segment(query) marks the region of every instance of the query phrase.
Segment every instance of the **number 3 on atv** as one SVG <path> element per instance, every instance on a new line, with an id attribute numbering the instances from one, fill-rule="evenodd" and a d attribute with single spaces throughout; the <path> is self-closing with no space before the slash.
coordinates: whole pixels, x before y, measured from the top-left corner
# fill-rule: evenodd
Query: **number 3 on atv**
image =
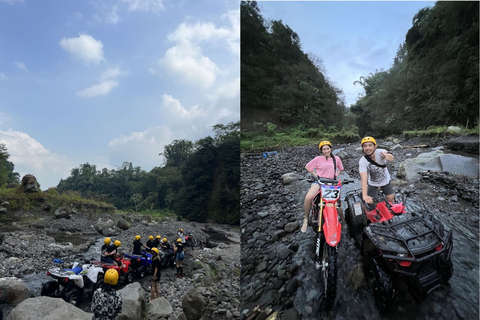
<path id="1" fill-rule="evenodd" d="M 332 308 L 336 297 L 337 273 L 337 247 L 341 238 L 341 226 L 337 209 L 340 206 L 339 201 L 342 182 L 339 180 L 320 178 L 317 181 L 320 185 L 319 193 L 315 196 L 312 202 L 312 208 L 309 217 L 309 223 L 316 233 L 315 264 L 316 269 L 320 271 L 319 276 L 323 288 L 321 308 L 327 311 Z M 351 183 L 354 180 L 344 180 L 343 184 Z"/>

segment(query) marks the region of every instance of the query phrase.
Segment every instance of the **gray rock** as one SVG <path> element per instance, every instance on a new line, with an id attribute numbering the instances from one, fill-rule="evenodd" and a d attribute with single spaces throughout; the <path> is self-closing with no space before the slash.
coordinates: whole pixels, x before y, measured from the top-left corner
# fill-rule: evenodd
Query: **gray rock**
<path id="1" fill-rule="evenodd" d="M 55 218 L 59 219 L 63 218 L 70 219 L 71 217 L 71 213 L 69 208 L 64 206 L 63 206 L 61 207 L 60 207 L 54 212 Z"/>
<path id="2" fill-rule="evenodd" d="M 294 181 L 298 180 L 302 180 L 303 178 L 304 177 L 300 175 L 292 172 L 291 173 L 287 173 L 281 176 L 284 185 L 287 185 L 293 182 Z"/>
<path id="3" fill-rule="evenodd" d="M 198 320 L 201 318 L 203 309 L 207 304 L 207 303 L 204 297 L 204 291 L 207 289 L 200 287 L 191 290 L 186 294 L 182 300 L 182 307 L 185 315 L 188 320 Z"/>
<path id="4" fill-rule="evenodd" d="M 145 304 L 145 291 L 137 281 L 133 283 L 128 285 L 118 292 L 122 295 L 122 313 L 118 315 L 117 320 L 127 320 L 142 319 L 143 315 L 143 307 Z"/>
<path id="5" fill-rule="evenodd" d="M 446 129 L 450 132 L 453 133 L 460 133 L 462 130 L 463 129 L 457 126 L 450 126 Z"/>
<path id="6" fill-rule="evenodd" d="M 119 219 L 117 223 L 117 227 L 123 230 L 128 230 L 131 226 L 131 224 L 124 219 L 120 218 L 122 219 Z"/>
<path id="7" fill-rule="evenodd" d="M 69 303 L 65 302 L 63 299 L 41 296 L 39 297 L 27 299 L 14 308 L 7 317 L 7 320 L 48 320 L 59 319 L 92 320 L 92 314 L 85 312 Z"/>
<path id="8" fill-rule="evenodd" d="M 0 283 L 1 293 L 2 297 L 0 299 L 0 303 L 3 303 L 12 305 L 16 305 L 20 303 L 26 299 L 32 297 L 33 295 L 25 284 L 19 279 L 12 277 L 7 278 L 0 278 Z M 12 264 L 12 261 L 8 262 Z"/>
<path id="9" fill-rule="evenodd" d="M 298 221 L 294 221 L 296 222 L 291 222 L 286 224 L 285 229 L 285 231 L 290 233 L 291 232 L 295 231 L 299 226 L 299 225 Z"/>
<path id="10" fill-rule="evenodd" d="M 7 208 L 2 207 L 1 209 L 0 207 L 0 214 L 6 214 L 7 212 Z"/>
<path id="11" fill-rule="evenodd" d="M 21 183 L 23 187 L 25 192 L 29 193 L 38 192 L 39 190 L 39 185 L 37 181 L 36 177 L 30 174 L 26 174 L 22 179 L 22 181 Z"/>
<path id="12" fill-rule="evenodd" d="M 104 220 L 101 218 L 100 218 L 96 221 L 95 225 L 95 229 L 100 233 L 105 229 L 114 227 L 114 222 L 112 219 L 108 219 Z"/>
<path id="13" fill-rule="evenodd" d="M 149 303 L 149 307 L 147 313 L 146 319 L 149 320 L 159 320 L 163 318 L 167 318 L 171 315 L 173 314 L 173 309 L 170 303 L 163 297 L 161 297 L 154 300 Z M 140 319 L 142 318 L 137 318 Z"/>

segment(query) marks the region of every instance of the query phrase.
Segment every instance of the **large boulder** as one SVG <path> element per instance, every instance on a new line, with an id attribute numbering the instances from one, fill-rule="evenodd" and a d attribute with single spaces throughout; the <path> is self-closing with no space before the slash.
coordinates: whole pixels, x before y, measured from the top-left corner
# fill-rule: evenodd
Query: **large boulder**
<path id="1" fill-rule="evenodd" d="M 21 280 L 14 277 L 8 277 L 6 278 L 0 278 L 0 295 L 1 293 L 0 302 L 1 304 L 5 304 L 16 305 L 20 303 L 26 299 L 32 297 L 33 295 L 25 284 Z"/>
<path id="2" fill-rule="evenodd" d="M 68 207 L 62 206 L 63 207 L 60 207 L 56 210 L 55 210 L 54 214 L 55 218 L 60 219 L 64 218 L 65 219 L 70 219 L 71 217 L 71 211 Z"/>
<path id="3" fill-rule="evenodd" d="M 122 297 L 122 313 L 118 314 L 117 320 L 139 320 L 143 319 L 143 308 L 145 304 L 145 291 L 139 283 L 135 282 L 126 286 L 126 287 L 119 291 Z"/>
<path id="4" fill-rule="evenodd" d="M 104 232 L 102 231 L 109 228 L 113 228 L 115 225 L 114 221 L 111 219 L 107 219 L 105 220 L 101 218 L 100 218 L 96 221 L 95 228 L 99 233 L 100 233 Z"/>
<path id="5" fill-rule="evenodd" d="M 183 297 L 182 301 L 182 305 L 183 311 L 187 319 L 188 320 L 199 320 L 202 315 L 203 308 L 206 308 L 207 302 L 204 297 L 206 288 L 202 287 L 198 287 L 191 290 Z"/>
<path id="6" fill-rule="evenodd" d="M 164 297 L 160 297 L 150 302 L 148 308 L 146 319 L 149 320 L 155 320 L 168 319 L 172 314 L 173 316 L 173 309 L 171 305 Z"/>
<path id="7" fill-rule="evenodd" d="M 63 299 L 41 296 L 39 297 L 26 299 L 12 310 L 7 317 L 6 320 L 58 320 L 72 319 L 79 320 L 92 320 L 92 314 L 86 312 L 64 301 Z"/>
<path id="8" fill-rule="evenodd" d="M 478 160 L 472 158 L 451 154 L 445 154 L 439 150 L 420 154 L 415 158 L 406 160 L 399 164 L 397 175 L 398 177 L 403 178 L 408 181 L 418 181 L 422 176 L 417 172 L 425 171 L 446 172 L 465 175 L 470 177 L 477 178 L 479 173 L 479 169 Z"/>
<path id="9" fill-rule="evenodd" d="M 123 230 L 127 230 L 128 229 L 131 227 L 131 224 L 127 221 L 125 219 L 121 218 L 122 219 L 119 219 L 117 223 L 117 227 Z"/>
<path id="10" fill-rule="evenodd" d="M 26 174 L 22 179 L 22 185 L 24 189 L 25 192 L 38 192 L 39 190 L 39 185 L 37 181 L 36 177 L 30 174 Z"/>

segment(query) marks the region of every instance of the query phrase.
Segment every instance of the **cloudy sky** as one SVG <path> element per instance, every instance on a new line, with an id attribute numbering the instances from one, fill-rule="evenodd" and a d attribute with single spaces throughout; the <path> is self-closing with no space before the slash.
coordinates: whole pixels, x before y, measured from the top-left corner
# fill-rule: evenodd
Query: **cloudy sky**
<path id="1" fill-rule="evenodd" d="M 159 153 L 176 138 L 194 141 L 212 134 L 212 125 L 240 120 L 239 73 L 239 1 L 231 0 L 172 1 L 164 0 L 0 0 L 0 143 L 6 144 L 10 157 L 20 175 L 30 173 L 36 176 L 43 190 L 57 185 L 61 178 L 69 177 L 71 169 L 87 162 L 101 168 L 115 169 L 126 161 L 147 171 L 164 163 Z"/>
<path id="2" fill-rule="evenodd" d="M 420 9 L 434 6 L 435 1 L 306 1 L 299 2 L 292 1 L 263 1 L 258 3 L 263 17 L 268 20 L 281 20 L 299 35 L 303 52 L 312 53 L 321 58 L 325 67 L 327 76 L 344 92 L 346 102 L 348 107 L 356 102 L 359 93 L 363 92 L 362 87 L 352 83 L 360 78 L 381 69 L 388 70 L 391 66 L 400 44 L 404 42 L 406 33 L 412 25 L 412 19 Z"/>

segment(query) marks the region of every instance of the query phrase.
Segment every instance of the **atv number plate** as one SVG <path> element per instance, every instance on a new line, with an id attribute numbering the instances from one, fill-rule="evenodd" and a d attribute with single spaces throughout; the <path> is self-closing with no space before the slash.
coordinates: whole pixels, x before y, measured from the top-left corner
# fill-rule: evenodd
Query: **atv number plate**
<path id="1" fill-rule="evenodd" d="M 340 187 L 338 186 L 334 186 L 322 185 L 321 187 L 322 197 L 323 199 L 330 200 L 336 200 L 339 198 L 340 194 Z"/>
<path id="2" fill-rule="evenodd" d="M 358 216 L 362 214 L 361 205 L 360 203 L 354 203 L 354 208 L 355 216 Z"/>

